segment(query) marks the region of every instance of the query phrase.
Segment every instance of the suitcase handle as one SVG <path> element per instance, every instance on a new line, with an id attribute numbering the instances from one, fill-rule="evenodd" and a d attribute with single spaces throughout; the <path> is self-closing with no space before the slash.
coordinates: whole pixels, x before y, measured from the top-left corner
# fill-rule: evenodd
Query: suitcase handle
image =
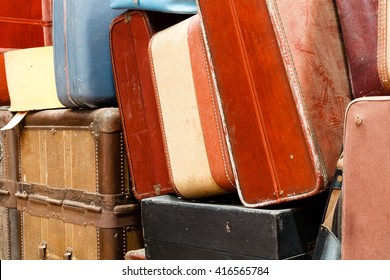
<path id="1" fill-rule="evenodd" d="M 47 203 L 58 205 L 60 205 L 62 204 L 62 200 L 55 199 L 47 197 L 48 196 L 34 195 L 32 194 L 27 197 L 32 201 L 30 202 Z"/>

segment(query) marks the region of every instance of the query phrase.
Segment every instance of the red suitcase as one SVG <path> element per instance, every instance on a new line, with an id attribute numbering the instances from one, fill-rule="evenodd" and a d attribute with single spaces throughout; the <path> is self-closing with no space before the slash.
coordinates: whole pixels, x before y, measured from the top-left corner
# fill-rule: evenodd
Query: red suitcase
<path id="1" fill-rule="evenodd" d="M 198 0 L 199 7 L 213 69 L 214 75 L 231 145 L 231 153 L 237 175 L 237 187 L 243 204 L 249 207 L 257 207 L 309 197 L 322 191 L 326 188 L 333 174 L 342 145 L 343 123 L 345 109 L 350 100 L 350 90 L 335 3 L 331 0 L 306 0 L 294 1 L 272 0 Z"/>
<path id="2" fill-rule="evenodd" d="M 53 45 L 52 44 L 52 0 L 36 0 L 22 1 L 2 0 L 0 8 L 0 48 L 27 48 Z"/>
<path id="3" fill-rule="evenodd" d="M 8 49 L 0 48 L 0 106 L 9 106 L 10 104 L 10 99 L 7 84 L 5 67 L 4 54 Z"/>
<path id="4" fill-rule="evenodd" d="M 110 28 L 110 44 L 116 94 L 121 116 L 127 155 L 131 172 L 133 192 L 138 199 L 174 192 L 174 189 L 169 179 L 165 156 L 162 147 L 163 140 L 158 118 L 158 114 L 148 56 L 148 46 L 151 36 L 157 31 L 165 28 L 186 17 L 182 15 L 166 14 L 154 12 L 134 11 L 129 11 L 114 19 Z"/>
<path id="5" fill-rule="evenodd" d="M 236 192 L 224 127 L 217 101 L 215 89 L 212 83 L 211 69 L 203 40 L 199 15 L 195 15 L 190 18 L 157 33 L 152 38 L 149 45 L 150 59 L 155 89 L 159 120 L 163 136 L 163 145 L 159 145 L 165 154 L 170 181 L 179 195 L 189 199 L 196 199 Z"/>
<path id="6" fill-rule="evenodd" d="M 385 52 L 384 41 L 386 33 L 384 29 L 386 25 L 385 13 L 386 7 L 386 0 L 364 0 L 358 1 L 340 0 L 336 0 L 337 8 L 340 20 L 342 35 L 344 41 L 350 76 L 349 76 L 351 84 L 353 96 L 356 98 L 364 96 L 377 95 L 389 95 L 390 85 L 386 77 L 386 67 L 383 63 L 385 59 Z"/>
<path id="7" fill-rule="evenodd" d="M 348 107 L 346 114 L 344 140 L 344 156 L 342 198 L 341 259 L 370 260 L 390 260 L 390 210 L 389 206 L 390 190 L 390 178 L 388 170 L 390 163 L 390 132 L 388 122 L 388 118 L 390 110 L 390 97 L 365 97 L 355 99 Z"/>

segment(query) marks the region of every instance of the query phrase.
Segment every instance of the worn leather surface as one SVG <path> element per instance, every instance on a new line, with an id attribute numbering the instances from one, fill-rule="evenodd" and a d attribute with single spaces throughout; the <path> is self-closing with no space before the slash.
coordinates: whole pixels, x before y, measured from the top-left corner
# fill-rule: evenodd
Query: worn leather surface
<path id="1" fill-rule="evenodd" d="M 151 40 L 150 47 L 150 60 L 152 64 L 153 80 L 155 84 L 155 89 L 161 125 L 164 137 L 164 150 L 166 154 L 170 178 L 177 192 L 182 196 L 188 198 L 198 198 L 222 194 L 235 191 L 233 178 L 226 146 L 225 138 L 216 101 L 204 45 L 200 28 L 199 17 L 196 15 L 180 23 L 155 34 Z"/>
<path id="2" fill-rule="evenodd" d="M 38 47 L 46 45 L 52 45 L 51 37 L 52 21 L 50 15 L 52 0 L 40 0 L 18 1 L 6 0 L 1 2 L 0 19 L 0 47 L 13 48 L 21 48 Z"/>
<path id="3" fill-rule="evenodd" d="M 347 109 L 346 117 L 344 143 L 344 175 L 342 199 L 342 259 L 379 259 L 386 260 L 390 259 L 390 245 L 389 241 L 390 229 L 390 220 L 389 199 L 390 195 L 388 170 L 390 137 L 390 133 L 388 129 L 387 118 L 390 108 L 390 97 L 365 97 L 354 100 Z M 378 174 L 373 182 L 372 174 Z"/>
<path id="4" fill-rule="evenodd" d="M 324 190 L 332 176 L 342 143 L 342 129 L 345 108 L 350 100 L 350 88 L 348 82 L 347 71 L 334 3 L 330 0 L 322 1 L 215 1 L 199 0 L 199 6 L 202 17 L 216 82 L 224 114 L 236 171 L 238 176 L 238 189 L 243 202 L 247 206 L 257 207 L 307 197 Z"/>
<path id="5" fill-rule="evenodd" d="M 378 53 L 378 0 L 366 0 L 360 1 L 336 0 L 337 8 L 341 26 L 343 40 L 344 40 L 349 69 L 350 79 L 353 96 L 356 98 L 364 96 L 377 95 L 385 95 L 389 93 L 382 85 L 378 72 L 378 63 L 377 59 Z M 379 23 L 385 25 L 385 22 Z"/>
<path id="6" fill-rule="evenodd" d="M 153 24 L 154 15 L 149 16 L 146 12 L 132 12 L 118 16 L 112 23 L 110 29 L 110 44 L 114 78 L 116 89 L 116 94 L 123 128 L 127 154 L 131 173 L 133 193 L 139 199 L 160 194 L 173 193 L 175 188 L 170 184 L 165 155 L 162 148 L 163 143 L 162 134 L 158 118 L 158 114 L 148 56 L 148 45 L 151 37 L 159 26 Z"/>
<path id="7" fill-rule="evenodd" d="M 117 106 L 114 83 L 113 79 L 109 45 L 109 27 L 112 20 L 117 16 L 124 12 L 124 10 L 114 10 L 109 8 L 109 1 L 103 0 L 96 1 L 92 0 L 77 1 L 73 0 L 62 0 L 54 2 L 54 10 L 53 19 L 55 23 L 53 32 L 54 36 L 54 54 L 55 74 L 57 89 L 57 93 L 61 103 L 68 107 L 73 108 L 86 107 L 93 108 Z"/>
<path id="8" fill-rule="evenodd" d="M 8 90 L 6 78 L 5 65 L 4 57 L 4 53 L 2 49 L 0 49 L 0 106 L 9 106 L 10 104 L 10 102 Z"/>

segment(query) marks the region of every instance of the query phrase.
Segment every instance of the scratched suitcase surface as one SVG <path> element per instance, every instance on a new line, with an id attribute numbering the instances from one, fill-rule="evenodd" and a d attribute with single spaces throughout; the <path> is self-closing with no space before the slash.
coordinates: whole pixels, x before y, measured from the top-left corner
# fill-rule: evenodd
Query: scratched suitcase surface
<path id="1" fill-rule="evenodd" d="M 342 198 L 341 241 L 341 258 L 349 260 L 390 260 L 390 245 L 389 241 L 390 229 L 390 210 L 389 206 L 390 190 L 390 180 L 388 169 L 390 162 L 390 130 L 388 124 L 388 118 L 390 110 L 390 96 L 370 97 L 357 98 L 349 105 L 346 114 L 344 141 L 344 156 Z M 374 181 L 372 175 L 377 174 Z"/>
<path id="2" fill-rule="evenodd" d="M 113 19 L 110 28 L 110 45 L 116 94 L 121 117 L 127 154 L 132 175 L 133 194 L 139 199 L 152 196 L 174 192 L 174 187 L 170 184 L 164 152 L 162 148 L 163 138 L 160 127 L 157 107 L 148 55 L 148 47 L 151 36 L 156 32 L 184 19 L 184 15 L 168 14 L 154 12 L 134 11 L 130 10 Z"/>
<path id="3" fill-rule="evenodd" d="M 342 144 L 343 122 L 345 109 L 351 98 L 344 53 L 339 30 L 336 7 L 332 0 L 303 0 L 297 1 L 275 0 L 198 0 L 209 55 L 220 102 L 224 115 L 233 163 L 237 176 L 237 187 L 244 206 L 257 207 L 309 197 L 325 190 L 333 174 Z"/>
<path id="4" fill-rule="evenodd" d="M 129 173 L 126 163 L 119 113 L 117 108 L 103 108 L 94 110 L 72 110 L 68 109 L 48 110 L 29 113 L 23 121 L 19 142 L 20 185 L 17 192 L 17 205 L 22 217 L 22 259 L 123 259 L 126 251 L 143 247 L 139 207 L 132 195 L 129 179 Z"/>
<path id="5" fill-rule="evenodd" d="M 103 0 L 85 0 L 81 1 L 71 0 L 56 0 L 53 6 L 53 33 L 55 73 L 57 88 L 57 93 L 61 103 L 70 108 L 87 107 L 94 108 L 116 106 L 115 90 L 113 79 L 109 45 L 109 27 L 112 20 L 117 16 L 124 12 L 124 10 L 111 10 L 109 1 Z"/>
<path id="6" fill-rule="evenodd" d="M 208 200 L 197 201 L 181 199 L 173 195 L 165 195 L 150 198 L 146 198 L 141 201 L 142 219 L 144 229 L 145 247 L 146 258 L 152 260 L 187 259 L 309 259 L 311 255 L 310 246 L 314 245 L 324 206 L 327 197 L 321 195 L 313 199 L 291 203 L 282 207 L 278 207 L 259 209 L 253 209 L 245 207 L 240 203 L 238 196 Z"/>
<path id="7" fill-rule="evenodd" d="M 17 142 L 17 127 L 9 130 L 0 132 L 0 259 L 2 260 L 13 259 L 11 260 L 20 259 L 20 218 L 16 205 L 16 199 L 15 195 L 18 177 Z M 0 127 L 2 127 L 10 121 L 13 115 L 6 107 L 0 107 Z"/>
<path id="8" fill-rule="evenodd" d="M 0 8 L 0 48 L 27 48 L 53 45 L 52 44 L 52 0 L 32 0 L 24 1 L 2 0 Z"/>

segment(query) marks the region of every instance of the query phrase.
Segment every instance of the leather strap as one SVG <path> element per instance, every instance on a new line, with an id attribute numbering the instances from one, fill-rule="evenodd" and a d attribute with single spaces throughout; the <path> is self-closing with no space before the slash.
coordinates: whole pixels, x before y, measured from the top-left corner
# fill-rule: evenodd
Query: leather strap
<path id="1" fill-rule="evenodd" d="M 18 18 L 8 17 L 0 17 L 0 22 L 14 23 L 21 24 L 34 25 L 38 25 L 46 27 L 52 27 L 52 21 L 37 20 L 29 19 Z"/>

